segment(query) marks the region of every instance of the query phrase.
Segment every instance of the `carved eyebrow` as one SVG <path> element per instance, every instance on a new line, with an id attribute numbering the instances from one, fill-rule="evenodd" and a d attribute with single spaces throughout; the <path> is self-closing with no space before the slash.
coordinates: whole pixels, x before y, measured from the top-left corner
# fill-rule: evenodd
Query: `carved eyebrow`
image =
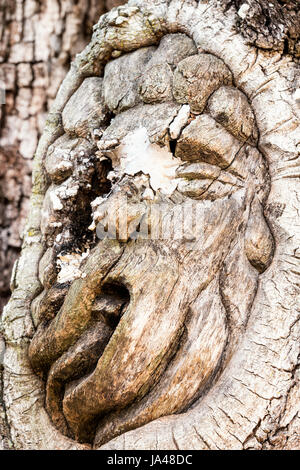
<path id="1" fill-rule="evenodd" d="M 221 125 L 216 122 L 213 118 L 206 114 L 203 114 L 194 119 L 183 131 L 181 136 L 177 142 L 175 156 L 180 158 L 184 161 L 201 161 L 225 169 L 230 166 L 244 144 L 238 140 Z"/>

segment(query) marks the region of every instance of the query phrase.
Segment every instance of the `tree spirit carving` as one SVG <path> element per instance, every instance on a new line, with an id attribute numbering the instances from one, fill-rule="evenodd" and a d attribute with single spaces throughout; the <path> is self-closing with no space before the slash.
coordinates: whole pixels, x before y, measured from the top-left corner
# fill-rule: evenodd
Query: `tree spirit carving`
<path id="1" fill-rule="evenodd" d="M 291 323 L 286 332 L 297 327 L 294 284 L 289 285 L 284 307 L 279 306 L 285 283 L 280 266 L 280 252 L 296 253 L 285 237 L 291 226 L 278 224 L 290 203 L 280 189 L 287 177 L 292 191 L 294 166 L 290 166 L 296 137 L 293 123 L 284 134 L 289 143 L 281 147 L 286 120 L 275 123 L 273 90 L 256 63 L 273 61 L 246 44 L 240 35 L 230 37 L 234 11 L 224 13 L 217 4 L 209 7 L 193 2 L 136 2 L 108 13 L 100 19 L 89 47 L 76 59 L 59 92 L 36 156 L 36 173 L 28 235 L 14 281 L 16 288 L 27 289 L 27 314 L 22 338 L 29 337 L 23 357 L 40 391 L 38 419 L 51 429 L 51 442 L 42 437 L 38 446 L 73 448 L 262 448 L 272 438 L 285 442 L 279 430 L 291 392 L 286 391 L 286 403 L 281 400 L 285 374 L 289 374 L 289 390 L 296 390 L 296 349 L 280 359 L 280 353 L 271 341 L 281 341 L 291 348 L 295 335 L 281 334 L 281 321 Z M 17 296 L 8 306 L 4 320 L 7 342 L 14 351 L 12 318 L 16 312 Z M 33 258 L 36 267 L 26 286 L 18 273 L 28 256 Z M 213 12 L 219 15 L 215 26 L 220 36 L 214 41 L 205 36 L 205 25 Z M 240 47 L 246 65 L 230 53 L 235 45 Z M 9 370 L 13 353 L 7 350 L 7 380 L 12 380 Z M 276 90 L 287 80 L 278 71 Z M 264 435 L 271 416 L 275 425 Z M 288 105 L 281 104 L 281 112 L 288 116 Z M 291 78 L 294 64 L 291 58 L 289 65 Z M 12 422 L 17 411 L 8 411 Z M 295 436 L 290 419 L 291 439 Z"/>

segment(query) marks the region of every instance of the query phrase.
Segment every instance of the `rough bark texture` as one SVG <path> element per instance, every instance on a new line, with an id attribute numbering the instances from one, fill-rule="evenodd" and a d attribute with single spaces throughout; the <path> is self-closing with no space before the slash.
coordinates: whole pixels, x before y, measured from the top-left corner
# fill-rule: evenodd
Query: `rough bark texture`
<path id="1" fill-rule="evenodd" d="M 197 2 L 190 0 L 156 1 L 131 0 L 128 5 L 103 16 L 96 25 L 91 43 L 77 56 L 54 101 L 36 153 L 31 207 L 21 255 L 12 278 L 13 296 L 4 311 L 2 326 L 6 344 L 3 377 L 3 447 L 11 441 L 15 448 L 80 449 L 299 449 L 299 238 L 298 209 L 300 189 L 298 175 L 299 143 L 298 66 L 295 49 L 277 48 L 277 35 L 269 29 L 274 45 L 251 44 L 245 27 L 240 33 L 236 23 L 249 9 L 223 2 Z M 157 235 L 141 240 L 138 236 L 155 204 L 166 209 L 162 221 L 174 229 L 168 236 Z M 187 209 L 189 225 L 182 234 L 177 208 Z M 111 238 L 102 239 L 106 226 L 117 229 Z M 113 224 L 119 210 L 122 218 Z"/>
<path id="2" fill-rule="evenodd" d="M 6 104 L 1 106 L 0 163 L 0 224 L 1 228 L 0 245 L 0 313 L 10 294 L 9 283 L 13 264 L 19 254 L 21 243 L 20 235 L 23 230 L 28 211 L 31 183 L 32 159 L 45 122 L 46 115 L 51 104 L 75 54 L 81 51 L 91 37 L 93 25 L 106 10 L 125 2 L 120 1 L 88 0 L 49 0 L 41 2 L 37 0 L 0 0 L 0 35 L 1 39 L 0 58 L 0 79 L 6 86 Z"/>
<path id="3" fill-rule="evenodd" d="M 277 50 L 281 52 L 290 54 L 297 58 L 300 58 L 300 6 L 298 0 L 277 0 L 270 2 L 266 0 L 252 1 L 243 0 L 229 1 L 224 0 L 228 7 L 234 5 L 238 12 L 237 28 L 243 35 L 249 43 L 266 50 Z"/>

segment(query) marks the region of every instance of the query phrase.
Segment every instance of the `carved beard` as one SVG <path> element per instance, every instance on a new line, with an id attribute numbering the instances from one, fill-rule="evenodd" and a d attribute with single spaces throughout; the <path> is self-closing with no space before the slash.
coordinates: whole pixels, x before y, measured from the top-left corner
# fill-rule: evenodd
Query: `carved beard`
<path id="1" fill-rule="evenodd" d="M 32 341 L 29 352 L 33 367 L 38 371 L 47 370 L 46 407 L 53 421 L 62 432 L 84 442 L 93 440 L 98 425 L 95 445 L 99 445 L 115 436 L 162 416 L 182 411 L 201 395 L 215 374 L 220 371 L 220 363 L 230 356 L 230 350 L 223 354 L 230 330 L 220 292 L 220 272 L 224 273 L 225 260 L 230 258 L 229 253 L 234 250 L 242 253 L 241 244 L 248 216 L 249 197 L 243 188 L 228 198 L 204 204 L 198 215 L 203 232 L 192 248 L 189 243 L 152 240 L 136 243 L 132 240 L 125 247 L 116 241 L 106 240 L 99 242 L 86 262 L 84 270 L 86 277 L 73 282 L 60 312 L 49 326 L 41 325 Z M 106 323 L 99 311 L 109 295 L 115 300 L 116 309 L 109 316 L 120 315 L 120 308 L 126 309 L 113 332 L 112 321 Z M 252 299 L 257 277 L 256 271 L 250 291 L 246 297 L 246 311 Z M 222 281 L 225 303 L 229 275 Z M 240 324 L 245 321 L 245 315 L 237 314 Z M 251 266 L 243 253 L 248 272 Z"/>
<path id="2" fill-rule="evenodd" d="M 65 133 L 49 150 L 45 160 L 45 167 L 52 183 L 45 196 L 41 228 L 49 248 L 58 235 L 67 238 L 64 226 L 75 224 L 72 206 L 79 206 L 80 219 L 86 207 L 96 196 L 107 193 L 105 168 L 101 167 L 99 181 L 103 186 L 103 193 L 84 194 L 88 185 L 93 186 L 93 168 L 99 164 L 106 152 L 114 154 L 125 135 L 145 125 L 152 142 L 171 147 L 171 136 L 175 155 L 182 164 L 177 175 L 181 180 L 168 203 L 179 194 L 183 200 L 195 198 L 199 207 L 199 225 L 203 229 L 192 247 L 187 241 L 149 240 L 142 243 L 105 240 L 98 243 L 81 267 L 85 277 L 75 280 L 70 286 L 46 286 L 45 305 L 38 309 L 39 325 L 29 348 L 29 357 L 34 370 L 46 379 L 46 408 L 54 424 L 65 434 L 83 442 L 94 442 L 95 448 L 120 434 L 163 416 L 184 411 L 203 395 L 216 376 L 221 374 L 245 328 L 251 304 L 255 294 L 258 276 L 270 263 L 273 247 L 272 238 L 263 216 L 262 205 L 268 192 L 267 168 L 255 146 L 257 135 L 254 116 L 244 95 L 230 85 L 233 79 L 226 66 L 214 56 L 189 51 L 195 54 L 182 60 L 174 72 L 173 92 L 167 87 L 167 97 L 148 97 L 147 74 L 139 89 L 134 78 L 130 103 L 118 99 L 115 110 L 115 94 L 110 95 L 112 77 L 120 77 L 114 70 L 115 65 L 128 69 L 128 63 L 121 58 L 108 64 L 104 79 L 104 96 L 109 109 L 118 113 L 109 125 L 103 117 L 104 133 L 97 144 L 101 159 L 93 157 L 95 142 L 86 141 L 94 122 L 78 126 L 72 122 L 73 108 L 79 107 L 91 88 L 97 101 L 102 79 L 95 77 L 87 78 L 62 112 Z M 179 103 L 189 103 L 191 107 L 180 132 L 170 131 L 179 115 Z M 48 294 L 58 298 L 60 303 L 49 312 L 45 307 Z M 77 200 L 66 199 L 67 193 L 72 195 L 78 180 L 82 185 Z M 150 50 L 131 53 L 131 58 L 149 59 Z M 61 163 L 61 150 L 67 150 L 74 158 Z M 159 104 L 138 104 L 137 89 L 145 101 Z M 115 195 L 113 191 L 107 195 L 107 203 L 112 205 Z M 63 205 L 56 197 L 61 192 L 67 202 Z M 74 134 L 83 137 L 77 144 L 70 136 Z M 115 190 L 126 191 L 119 180 Z M 141 199 L 137 190 L 135 204 L 140 205 Z M 243 290 L 243 295 L 235 295 L 236 289 Z M 137 173 L 130 173 L 133 184 Z M 235 285 L 236 279 L 240 279 L 240 286 Z M 243 297 L 243 306 L 237 302 Z M 194 77 L 190 85 L 189 74 Z M 135 157 L 142 157 L 138 150 Z"/>

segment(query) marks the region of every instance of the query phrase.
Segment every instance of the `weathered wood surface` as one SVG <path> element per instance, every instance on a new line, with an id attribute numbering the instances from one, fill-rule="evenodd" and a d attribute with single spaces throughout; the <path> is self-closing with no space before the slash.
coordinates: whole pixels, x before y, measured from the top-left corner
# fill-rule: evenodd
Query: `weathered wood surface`
<path id="1" fill-rule="evenodd" d="M 298 172 L 299 146 L 299 67 L 294 51 L 263 49 L 263 44 L 252 45 L 236 28 L 237 9 L 217 2 L 171 1 L 131 1 L 124 9 L 115 10 L 100 19 L 89 46 L 76 58 L 54 102 L 36 156 L 31 208 L 22 253 L 13 277 L 13 295 L 4 312 L 2 324 L 6 342 L 3 379 L 4 422 L 14 448 L 27 448 L 179 449 L 300 449 L 299 430 L 299 176 Z M 119 240 L 97 240 L 92 234 L 97 224 L 117 210 L 125 193 L 129 198 L 126 224 L 141 220 L 150 201 L 164 203 L 172 217 L 172 208 L 191 200 L 195 204 L 200 232 L 176 239 L 134 241 L 123 235 Z M 82 105 L 85 88 L 89 90 L 90 99 Z M 171 178 L 179 182 L 175 190 Z M 96 94 L 102 86 L 103 97 Z"/>
<path id="2" fill-rule="evenodd" d="M 22 233 L 28 213 L 31 188 L 32 161 L 49 109 L 75 55 L 83 49 L 91 37 L 93 24 L 98 21 L 100 15 L 115 6 L 126 2 L 115 0 L 82 0 L 75 2 L 71 0 L 49 0 L 41 2 L 37 0 L 0 0 L 0 89 L 4 84 L 6 91 L 6 105 L 1 105 L 0 114 L 0 223 L 1 227 L 0 244 L 0 312 L 10 296 L 9 284 L 13 265 L 20 252 Z"/>

